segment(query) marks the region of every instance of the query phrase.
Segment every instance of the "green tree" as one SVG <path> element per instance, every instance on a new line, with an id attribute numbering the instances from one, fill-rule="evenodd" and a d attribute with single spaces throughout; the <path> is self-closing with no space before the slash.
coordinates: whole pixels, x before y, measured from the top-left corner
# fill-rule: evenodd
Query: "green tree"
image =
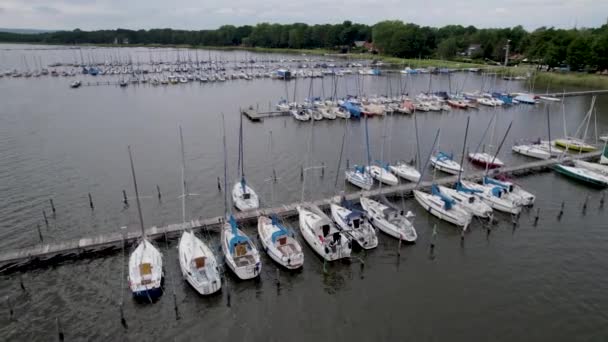
<path id="1" fill-rule="evenodd" d="M 567 50 L 567 55 L 566 60 L 571 69 L 576 71 L 581 70 L 587 65 L 592 63 L 593 55 L 592 57 L 590 40 L 586 37 L 581 35 L 575 39 L 568 45 Z"/>

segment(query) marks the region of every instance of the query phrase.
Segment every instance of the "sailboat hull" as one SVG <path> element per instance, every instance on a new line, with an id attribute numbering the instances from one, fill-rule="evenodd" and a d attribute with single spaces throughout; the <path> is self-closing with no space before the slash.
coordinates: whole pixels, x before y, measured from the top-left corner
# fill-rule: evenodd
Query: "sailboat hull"
<path id="1" fill-rule="evenodd" d="M 564 165 L 558 164 L 553 167 L 555 171 L 572 179 L 591 186 L 598 188 L 603 188 L 608 187 L 608 177 L 603 176 L 595 173 L 591 171 L 579 168 L 566 166 Z"/>
<path id="2" fill-rule="evenodd" d="M 464 211 L 453 208 L 449 211 L 443 208 L 443 205 L 435 201 L 434 196 L 414 189 L 414 196 L 418 203 L 429 213 L 440 219 L 458 226 L 463 227 L 463 230 L 466 230 L 472 219 L 472 215 Z"/>

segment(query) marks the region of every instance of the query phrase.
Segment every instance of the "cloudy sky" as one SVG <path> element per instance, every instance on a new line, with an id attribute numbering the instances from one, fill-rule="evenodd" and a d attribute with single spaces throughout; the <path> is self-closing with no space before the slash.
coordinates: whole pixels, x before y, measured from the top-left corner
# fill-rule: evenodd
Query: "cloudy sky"
<path id="1" fill-rule="evenodd" d="M 422 25 L 439 26 L 450 24 L 474 25 L 480 27 L 503 27 L 521 24 L 527 29 L 534 29 L 541 26 L 570 27 L 577 26 L 594 27 L 606 23 L 608 15 L 608 0 L 419 0 L 415 1 L 401 0 L 345 0 L 339 1 L 321 0 L 143 0 L 0 0 L 0 26 L 12 28 L 59 29 L 80 28 L 84 30 L 121 28 L 142 29 L 165 27 L 184 29 L 213 29 L 225 24 L 241 25 L 267 22 L 290 23 L 294 22 L 317 23 L 336 23 L 345 20 L 370 24 L 387 19 L 397 19 Z"/>

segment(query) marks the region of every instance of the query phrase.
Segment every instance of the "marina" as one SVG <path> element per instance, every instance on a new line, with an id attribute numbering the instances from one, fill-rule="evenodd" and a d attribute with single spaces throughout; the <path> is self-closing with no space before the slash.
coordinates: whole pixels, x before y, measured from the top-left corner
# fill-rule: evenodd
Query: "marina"
<path id="1" fill-rule="evenodd" d="M 500 340 L 539 336 L 585 336 L 592 340 L 604 334 L 602 328 L 581 332 L 580 323 L 603 327 L 606 319 L 598 314 L 606 298 L 600 292 L 606 249 L 604 191 L 556 171 L 559 165 L 603 171 L 604 144 L 599 138 L 608 132 L 606 91 L 550 88 L 535 92 L 525 80 L 509 81 L 469 71 L 409 75 L 382 67 L 382 75 L 347 74 L 343 76 L 298 77 L 289 81 L 267 77 L 191 85 L 154 86 L 148 83 L 88 87 L 86 82 L 121 82 L 121 76 L 0 77 L 0 188 L 6 200 L 0 206 L 0 295 L 11 309 L 0 330 L 10 340 L 63 332 L 67 339 L 117 340 L 155 336 L 166 339 L 194 339 L 203 328 L 208 339 L 239 340 L 267 340 L 269 331 L 285 334 L 295 331 L 299 341 L 321 336 L 298 325 L 303 315 L 316 321 L 330 339 L 402 339 L 406 336 L 430 337 L 427 331 L 441 320 L 445 326 L 433 337 L 488 340 L 500 333 Z M 426 194 L 438 208 L 480 209 L 463 228 L 435 215 L 415 198 L 414 190 Z M 251 58 L 260 65 L 281 64 L 281 55 L 209 51 L 206 59 L 241 65 Z M 462 187 L 484 187 L 516 200 L 516 214 L 492 208 L 480 193 L 462 191 Z M 98 49 L 82 53 L 98 61 L 119 51 L 124 56 L 170 56 L 172 49 Z M 157 270 L 163 270 L 160 291 L 143 293 L 143 301 L 129 299 L 140 290 L 130 283 L 141 275 L 141 285 Z M 535 329 L 463 329 L 464 324 L 483 325 L 490 319 L 535 324 Z M 159 253 L 163 265 L 143 262 L 130 265 L 130 258 L 140 258 L 142 237 Z M 19 55 L 3 50 L 0 69 L 18 69 L 23 63 Z M 372 180 L 368 191 L 350 181 L 346 172 L 358 170 Z M 70 59 L 58 55 L 78 56 L 78 52 L 57 50 L 42 58 L 45 64 Z M 485 154 L 484 165 L 504 164 L 493 170 L 466 160 L 471 153 Z M 336 331 L 332 317 L 342 317 L 353 331 Z M 300 63 L 333 63 L 326 57 L 309 57 Z M 534 104 L 497 104 L 520 96 Z M 245 259 L 252 259 L 251 275 L 239 271 Z M 400 231 L 385 223 L 408 221 L 409 227 Z M 304 236 L 306 224 L 317 225 L 317 235 Z M 572 150 L 575 138 L 593 148 Z M 306 122 L 295 117 L 291 110 L 310 114 Z M 83 79 L 77 90 L 68 88 L 69 81 Z M 133 178 L 126 146 L 133 149 Z M 338 240 L 341 250 L 330 254 L 322 247 L 334 248 Z M 553 144 L 565 139 L 569 153 Z M 535 316 L 532 311 L 547 312 L 551 319 Z M 486 206 L 463 206 L 462 199 Z M 328 245 L 313 245 L 319 235 Z M 202 271 L 216 264 L 216 274 Z M 227 206 L 226 197 L 241 204 Z M 252 194 L 259 200 L 249 209 Z M 349 116 L 332 116 L 334 109 Z M 234 248 L 222 241 L 239 241 Z M 136 170 L 138 191 L 133 191 Z"/>

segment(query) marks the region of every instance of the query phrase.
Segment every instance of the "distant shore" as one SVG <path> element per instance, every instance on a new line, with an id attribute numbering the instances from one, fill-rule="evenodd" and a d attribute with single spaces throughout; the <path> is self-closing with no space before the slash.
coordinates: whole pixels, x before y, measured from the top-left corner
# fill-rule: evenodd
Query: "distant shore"
<path id="1" fill-rule="evenodd" d="M 434 59 L 410 59 L 388 56 L 380 54 L 360 53 L 341 53 L 337 50 L 323 49 L 308 49 L 274 48 L 239 46 L 205 46 L 182 44 L 95 44 L 90 43 L 74 45 L 48 43 L 0 42 L 0 44 L 19 44 L 69 46 L 73 47 L 84 46 L 128 48 L 137 47 L 194 49 L 228 51 L 244 51 L 260 53 L 277 53 L 297 55 L 309 55 L 326 56 L 345 59 L 360 59 L 375 60 L 401 67 L 422 68 L 430 67 L 459 69 L 476 68 L 494 72 L 501 76 L 525 76 L 532 74 L 534 85 L 568 86 L 583 87 L 593 89 L 608 89 L 608 76 L 584 73 L 566 72 L 535 72 L 533 66 L 527 65 L 516 67 L 509 67 L 465 61 L 457 61 Z"/>

